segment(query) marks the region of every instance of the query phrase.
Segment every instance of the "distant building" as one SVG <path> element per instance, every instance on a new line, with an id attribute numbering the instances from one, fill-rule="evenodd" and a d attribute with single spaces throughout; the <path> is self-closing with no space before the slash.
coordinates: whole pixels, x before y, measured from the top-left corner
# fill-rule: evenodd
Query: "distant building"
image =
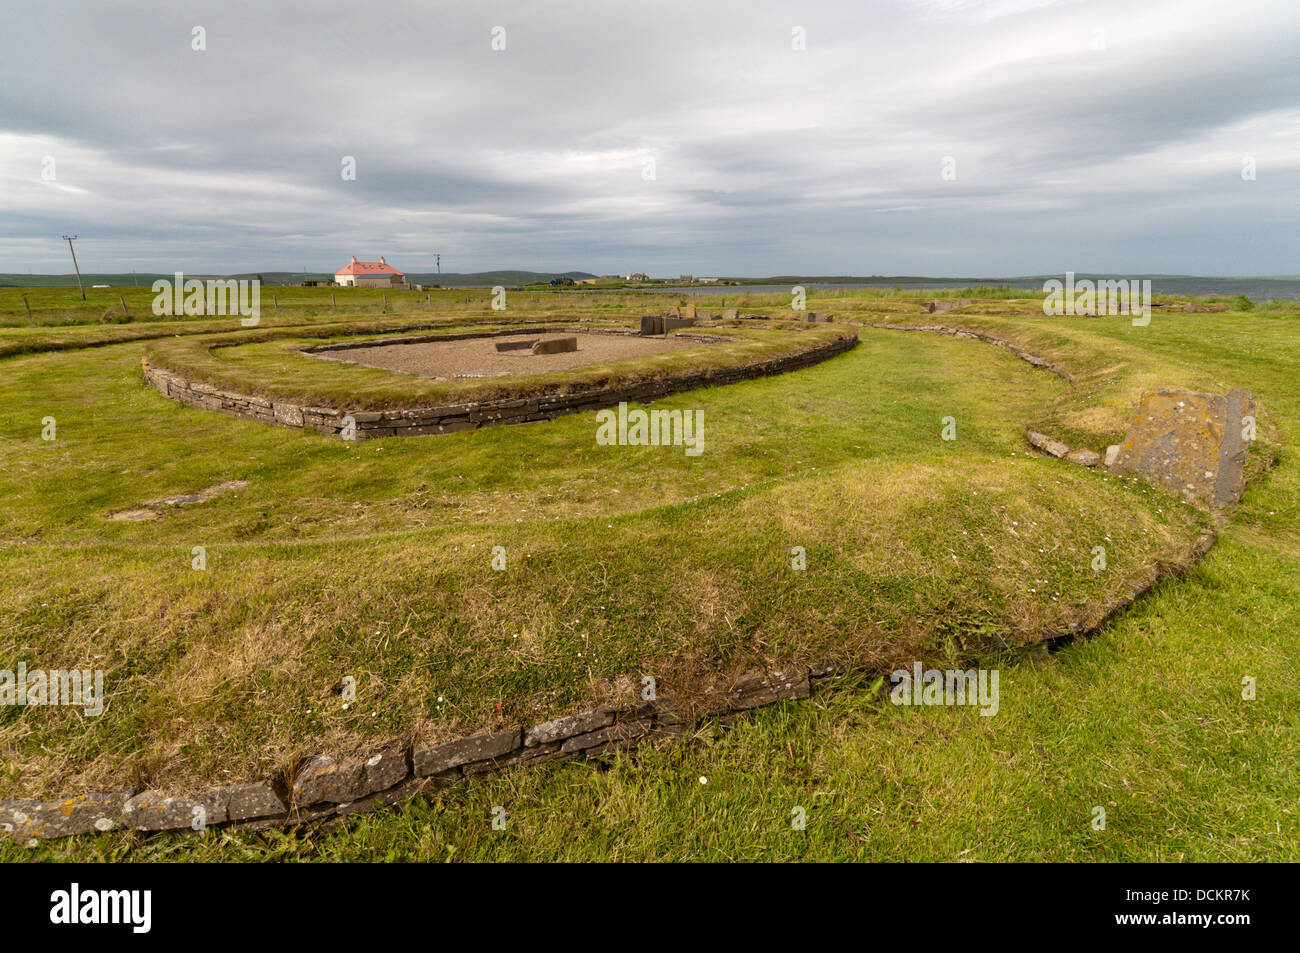
<path id="1" fill-rule="evenodd" d="M 650 280 L 647 274 L 643 273 L 633 273 L 628 276 L 627 280 L 632 281 L 646 281 Z"/>
<path id="2" fill-rule="evenodd" d="M 679 281 L 689 284 L 694 282 L 695 280 L 694 276 L 690 274 L 683 274 L 679 276 Z"/>
<path id="3" fill-rule="evenodd" d="M 335 273 L 335 284 L 342 286 L 369 287 L 405 287 L 405 274 L 388 265 L 382 255 L 378 262 L 358 261 L 354 255 L 349 264 Z"/>
<path id="4" fill-rule="evenodd" d="M 719 279 L 714 277 L 702 277 L 695 280 L 701 284 L 717 284 L 719 281 Z"/>

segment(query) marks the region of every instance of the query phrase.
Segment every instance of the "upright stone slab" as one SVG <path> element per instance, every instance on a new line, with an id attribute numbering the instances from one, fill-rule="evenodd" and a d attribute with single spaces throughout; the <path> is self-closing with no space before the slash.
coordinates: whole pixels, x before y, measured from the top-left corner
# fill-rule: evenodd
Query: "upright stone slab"
<path id="1" fill-rule="evenodd" d="M 731 321 L 739 320 L 739 311 L 735 308 L 730 308 L 728 309 L 723 309 L 721 316 L 722 320 Z"/>
<path id="2" fill-rule="evenodd" d="M 1135 475 L 1176 492 L 1184 498 L 1222 507 L 1237 501 L 1244 487 L 1244 464 L 1248 449 L 1247 419 L 1256 413 L 1253 398 L 1249 391 L 1233 390 L 1227 396 L 1161 388 L 1144 394 L 1135 417 L 1115 455 L 1111 469 L 1119 475 Z"/>
<path id="3" fill-rule="evenodd" d="M 682 317 L 688 319 L 694 319 L 697 317 L 696 310 L 696 305 L 692 303 L 685 306 L 682 312 Z"/>
<path id="4" fill-rule="evenodd" d="M 641 328 L 640 332 L 641 336 L 646 336 L 661 335 L 665 333 L 665 320 L 663 315 L 646 315 L 641 317 Z"/>
<path id="5" fill-rule="evenodd" d="M 537 341 L 532 347 L 532 353 L 536 355 L 574 352 L 578 350 L 576 337 L 563 338 Z"/>

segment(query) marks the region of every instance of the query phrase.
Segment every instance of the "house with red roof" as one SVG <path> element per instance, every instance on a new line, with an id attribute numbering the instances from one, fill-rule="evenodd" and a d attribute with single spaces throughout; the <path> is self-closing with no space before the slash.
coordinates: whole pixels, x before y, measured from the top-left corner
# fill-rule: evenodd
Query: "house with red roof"
<path id="1" fill-rule="evenodd" d="M 359 261 L 354 255 L 349 264 L 335 273 L 335 284 L 343 286 L 370 287 L 405 287 L 405 274 L 388 265 L 382 255 L 377 262 Z"/>

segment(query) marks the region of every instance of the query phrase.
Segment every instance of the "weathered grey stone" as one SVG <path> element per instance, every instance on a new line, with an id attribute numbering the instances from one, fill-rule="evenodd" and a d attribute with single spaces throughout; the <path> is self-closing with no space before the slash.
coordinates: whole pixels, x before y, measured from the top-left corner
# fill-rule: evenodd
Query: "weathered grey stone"
<path id="1" fill-rule="evenodd" d="M 738 320 L 739 316 L 739 311 L 735 308 L 728 309 L 723 309 L 721 315 L 721 320 L 730 321 Z"/>
<path id="2" fill-rule="evenodd" d="M 637 721 L 619 722 L 601 729 L 568 738 L 561 745 L 560 752 L 569 753 L 594 748 L 616 742 L 627 744 L 646 735 L 651 729 L 651 721 Z"/>
<path id="3" fill-rule="evenodd" d="M 1109 468 L 1113 466 L 1118 456 L 1121 447 L 1120 443 L 1107 446 L 1104 462 L 1105 467 Z"/>
<path id="4" fill-rule="evenodd" d="M 276 423 L 288 426 L 303 426 L 303 408 L 296 404 L 278 403 L 273 405 L 272 409 L 276 415 Z"/>
<path id="5" fill-rule="evenodd" d="M 321 755 L 311 759 L 299 769 L 294 778 L 291 794 L 294 807 L 304 807 L 324 802 L 339 804 L 353 801 L 367 793 L 364 789 L 365 767 L 363 759 L 354 756 L 340 757 Z"/>
<path id="6" fill-rule="evenodd" d="M 463 765 L 461 770 L 467 775 L 474 775 L 509 767 L 529 765 L 554 760 L 562 760 L 573 757 L 572 753 L 561 752 L 561 742 L 557 740 L 549 743 L 531 747 L 517 749 L 504 757 L 492 760 L 471 762 Z"/>
<path id="7" fill-rule="evenodd" d="M 537 342 L 533 340 L 525 341 L 503 341 L 495 343 L 495 349 L 499 352 L 504 352 L 518 350 L 525 350 L 533 348 Z"/>
<path id="8" fill-rule="evenodd" d="M 772 703 L 779 700 L 810 697 L 810 685 L 808 676 L 803 673 L 790 673 L 777 671 L 765 676 L 757 675 L 744 678 L 733 687 L 728 699 L 732 709 L 748 709 Z"/>
<path id="9" fill-rule="evenodd" d="M 519 728 L 503 731 L 486 733 L 429 747 L 416 747 L 413 752 L 415 775 L 421 777 L 438 774 L 468 763 L 503 757 L 522 746 L 522 733 Z"/>
<path id="10" fill-rule="evenodd" d="M 459 771 L 451 771 L 443 774 L 421 778 L 411 778 L 394 787 L 372 794 L 357 801 L 339 806 L 334 813 L 341 818 L 353 814 L 369 812 L 382 807 L 400 805 L 411 797 L 427 795 L 438 789 L 448 787 L 464 778 Z"/>
<path id="11" fill-rule="evenodd" d="M 1243 436 L 1247 417 L 1254 417 L 1254 400 L 1248 391 L 1234 390 L 1226 396 L 1170 389 L 1162 389 L 1145 393 L 1112 465 L 1114 473 L 1136 476 L 1165 487 L 1187 499 L 1195 499 L 1220 508 L 1237 501 L 1244 486 L 1244 465 L 1249 443 Z"/>
<path id="12" fill-rule="evenodd" d="M 536 341 L 532 346 L 532 354 L 550 354 L 576 352 L 578 348 L 577 337 L 562 338 Z"/>
<path id="13" fill-rule="evenodd" d="M 227 804 L 227 819 L 231 821 L 239 821 L 279 815 L 287 812 L 287 807 L 268 782 L 261 781 L 246 784 L 232 785 L 220 789 L 224 794 Z"/>
<path id="14" fill-rule="evenodd" d="M 227 819 L 227 799 L 219 788 L 194 794 L 170 796 L 155 790 L 142 792 L 127 800 L 123 809 L 122 818 L 124 825 L 143 831 L 171 830 L 188 828 L 201 829 L 208 825 L 224 823 Z"/>
<path id="15" fill-rule="evenodd" d="M 1070 448 L 1059 441 L 1054 440 L 1039 432 L 1028 429 L 1026 433 L 1027 438 L 1032 445 L 1058 458 L 1063 458 L 1070 452 Z"/>
<path id="16" fill-rule="evenodd" d="M 1219 451 L 1219 467 L 1211 500 L 1212 506 L 1223 507 L 1238 501 L 1245 487 L 1244 465 L 1248 454 L 1249 442 L 1246 432 L 1247 417 L 1253 419 L 1256 411 L 1252 393 L 1235 388 L 1226 396 L 1225 423 L 1222 442 Z"/>
<path id="17" fill-rule="evenodd" d="M 369 794 L 391 788 L 403 781 L 410 773 L 406 752 L 400 748 L 390 748 L 372 755 L 365 759 L 364 781 L 362 795 Z"/>
<path id="18" fill-rule="evenodd" d="M 557 718 L 528 728 L 524 735 L 524 747 L 531 747 L 565 739 L 606 727 L 614 722 L 614 714 L 608 710 L 599 709 Z"/>
<path id="19" fill-rule="evenodd" d="M 1069 451 L 1064 458 L 1070 461 L 1088 467 L 1096 467 L 1101 461 L 1101 456 L 1094 451 L 1083 449 Z"/>
<path id="20" fill-rule="evenodd" d="M 106 831 L 122 825 L 122 808 L 133 792 L 128 790 L 111 793 L 93 793 L 47 802 L 24 799 L 0 800 L 0 829 L 19 838 L 50 838 L 99 831 Z"/>

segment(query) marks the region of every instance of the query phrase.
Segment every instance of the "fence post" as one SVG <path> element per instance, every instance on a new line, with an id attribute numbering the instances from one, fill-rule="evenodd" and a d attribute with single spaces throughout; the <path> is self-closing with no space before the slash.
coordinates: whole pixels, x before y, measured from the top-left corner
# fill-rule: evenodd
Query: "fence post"
<path id="1" fill-rule="evenodd" d="M 23 299 L 29 321 L 32 320 L 32 315 L 30 305 L 27 299 L 26 295 L 23 295 Z"/>
<path id="2" fill-rule="evenodd" d="M 124 316 L 128 316 L 128 310 L 123 296 L 119 296 L 119 300 L 121 304 L 122 310 Z"/>

